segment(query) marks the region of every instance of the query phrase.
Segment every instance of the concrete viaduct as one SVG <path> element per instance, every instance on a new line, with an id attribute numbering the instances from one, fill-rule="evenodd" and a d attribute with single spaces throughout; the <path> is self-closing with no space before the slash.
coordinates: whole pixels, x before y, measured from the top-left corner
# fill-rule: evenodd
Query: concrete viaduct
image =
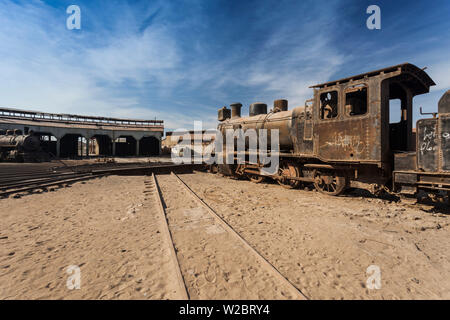
<path id="1" fill-rule="evenodd" d="M 25 134 L 32 134 L 40 136 L 41 143 L 45 151 L 50 152 L 59 157 L 67 158 L 88 156 L 93 153 L 92 143 L 97 146 L 96 155 L 105 156 L 144 156 L 161 155 L 161 141 L 164 130 L 163 120 L 142 120 L 111 118 L 48 113 L 7 108 L 0 108 L 0 131 L 20 130 Z"/>

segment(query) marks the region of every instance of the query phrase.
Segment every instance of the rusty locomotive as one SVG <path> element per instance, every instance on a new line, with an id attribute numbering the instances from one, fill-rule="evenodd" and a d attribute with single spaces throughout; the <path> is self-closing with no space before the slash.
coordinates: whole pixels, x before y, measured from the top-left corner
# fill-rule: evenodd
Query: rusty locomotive
<path id="1" fill-rule="evenodd" d="M 312 86 L 315 95 L 302 106 L 288 110 L 288 102 L 284 100 L 275 100 L 273 109 L 267 112 L 267 105 L 262 103 L 251 104 L 249 117 L 241 117 L 241 103 L 230 104 L 231 110 L 225 107 L 218 111 L 218 131 L 225 141 L 227 129 L 240 129 L 244 132 L 249 129 L 279 129 L 279 166 L 276 173 L 269 176 L 283 186 L 293 188 L 303 183 L 312 183 L 319 192 L 331 195 L 339 195 L 350 187 L 367 189 L 373 193 L 386 191 L 413 195 L 421 189 L 433 192 L 445 191 L 450 192 L 450 91 L 446 92 L 439 102 L 438 111 L 432 118 L 417 121 L 415 135 L 413 131 L 413 98 L 417 95 L 428 93 L 431 86 L 436 85 L 425 71 L 410 63 L 398 65 Z M 259 160 L 251 163 L 248 159 L 249 149 L 245 161 L 238 161 L 234 150 L 235 163 L 221 164 L 214 168 L 225 175 L 246 177 L 255 182 L 260 182 L 268 176 L 262 172 L 264 166 Z M 398 107 L 399 120 L 390 119 L 390 109 Z M 223 143 L 223 157 L 227 153 Z"/>
<path id="2" fill-rule="evenodd" d="M 9 130 L 5 131 L 0 131 L 0 161 L 33 162 L 48 161 L 48 155 L 42 151 L 40 139 L 31 132 L 27 134 L 23 134 L 21 130 Z"/>

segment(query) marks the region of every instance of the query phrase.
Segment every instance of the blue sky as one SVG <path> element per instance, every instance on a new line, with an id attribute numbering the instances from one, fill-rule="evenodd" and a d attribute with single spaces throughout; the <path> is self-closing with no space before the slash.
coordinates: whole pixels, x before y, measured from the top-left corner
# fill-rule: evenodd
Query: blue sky
<path id="1" fill-rule="evenodd" d="M 430 94 L 416 97 L 415 121 L 420 106 L 429 111 L 437 110 L 437 102 L 444 91 L 450 89 L 450 0 L 413 1 L 264 1 L 204 0 L 177 1 L 73 0 L 69 1 L 1 0 L 0 5 L 0 106 L 55 112 L 165 120 L 166 129 L 191 128 L 194 120 L 203 120 L 206 127 L 215 127 L 218 108 L 236 101 L 243 103 L 247 113 L 250 102 L 261 101 L 271 105 L 274 99 L 287 98 L 291 107 L 302 105 L 312 94 L 311 85 L 404 62 L 410 62 L 420 67 L 428 67 L 427 71 L 437 84 Z M 381 30 L 367 30 L 366 25 L 366 7 L 375 3 L 381 7 Z M 81 7 L 81 30 L 66 30 L 66 9 L 71 3 Z"/>

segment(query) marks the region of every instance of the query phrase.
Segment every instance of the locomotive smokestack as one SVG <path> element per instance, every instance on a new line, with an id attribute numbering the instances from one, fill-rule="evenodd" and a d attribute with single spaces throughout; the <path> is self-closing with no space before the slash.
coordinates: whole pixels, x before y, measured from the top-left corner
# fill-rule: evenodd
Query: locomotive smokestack
<path id="1" fill-rule="evenodd" d="M 230 103 L 231 111 L 231 117 L 232 119 L 241 117 L 241 112 L 242 104 L 240 103 L 232 103 L 231 105 Z"/>
<path id="2" fill-rule="evenodd" d="M 274 110 L 277 109 L 281 111 L 287 111 L 288 109 L 288 100 L 283 99 L 279 99 L 274 101 Z"/>
<path id="3" fill-rule="evenodd" d="M 263 114 L 267 114 L 267 104 L 257 102 L 250 105 L 249 114 L 249 116 L 253 116 Z"/>
<path id="4" fill-rule="evenodd" d="M 230 118 L 231 117 L 231 113 L 230 109 L 229 109 L 224 106 L 224 107 L 218 110 L 218 121 L 225 121 L 225 120 Z"/>

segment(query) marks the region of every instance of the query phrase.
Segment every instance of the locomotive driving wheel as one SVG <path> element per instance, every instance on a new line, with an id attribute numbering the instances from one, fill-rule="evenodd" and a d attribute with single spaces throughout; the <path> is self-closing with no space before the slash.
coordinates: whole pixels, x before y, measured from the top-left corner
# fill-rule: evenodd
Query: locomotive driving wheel
<path id="1" fill-rule="evenodd" d="M 213 164 L 209 166 L 209 171 L 210 173 L 217 174 L 219 172 L 218 167 L 216 164 Z"/>
<path id="2" fill-rule="evenodd" d="M 335 171 L 322 171 L 314 170 L 314 185 L 316 190 L 324 194 L 335 196 L 342 194 L 345 189 L 347 184 L 345 176 L 342 175 Z"/>
<path id="3" fill-rule="evenodd" d="M 282 178 L 277 180 L 279 184 L 285 188 L 289 189 L 296 188 L 300 185 L 301 181 L 291 180 L 287 178 L 292 177 L 300 177 L 300 172 L 299 168 L 292 164 L 288 163 L 284 163 L 280 165 L 279 174 Z"/>
<path id="4" fill-rule="evenodd" d="M 264 179 L 266 177 L 254 174 L 250 174 L 248 175 L 247 175 L 250 181 L 254 182 L 255 183 L 261 183 Z"/>

